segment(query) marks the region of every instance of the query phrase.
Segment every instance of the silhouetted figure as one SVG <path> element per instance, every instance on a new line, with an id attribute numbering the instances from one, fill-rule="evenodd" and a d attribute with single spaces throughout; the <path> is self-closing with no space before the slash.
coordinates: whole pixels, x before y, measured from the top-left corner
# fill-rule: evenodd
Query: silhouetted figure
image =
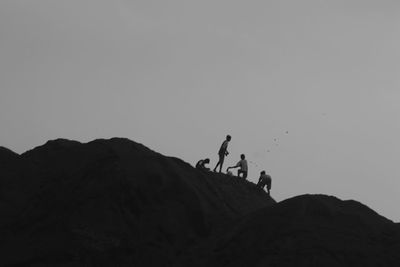
<path id="1" fill-rule="evenodd" d="M 235 166 L 229 167 L 227 168 L 227 172 L 228 171 L 233 168 L 241 168 L 238 171 L 238 176 L 239 178 L 241 173 L 244 176 L 241 176 L 245 179 L 247 178 L 248 170 L 248 166 L 247 161 L 244 154 L 241 154 L 241 159 Z"/>
<path id="2" fill-rule="evenodd" d="M 211 170 L 205 166 L 205 165 L 210 163 L 210 159 L 208 158 L 204 159 L 202 159 L 198 161 L 196 165 L 196 169 L 208 171 Z"/>
<path id="3" fill-rule="evenodd" d="M 221 174 L 221 171 L 223 166 L 225 155 L 226 157 L 229 153 L 227 150 L 229 142 L 230 142 L 232 136 L 228 135 L 227 134 L 226 139 L 222 144 L 220 148 L 218 153 L 219 159 L 219 160 L 213 171 L 216 172 L 216 170 L 218 166 L 220 167 L 219 171 Z"/>
<path id="4" fill-rule="evenodd" d="M 258 187 L 262 189 L 264 189 L 265 186 L 267 186 L 267 192 L 269 196 L 270 194 L 270 192 L 272 180 L 270 176 L 265 173 L 267 172 L 263 171 L 260 174 L 259 180 L 257 184 Z"/>

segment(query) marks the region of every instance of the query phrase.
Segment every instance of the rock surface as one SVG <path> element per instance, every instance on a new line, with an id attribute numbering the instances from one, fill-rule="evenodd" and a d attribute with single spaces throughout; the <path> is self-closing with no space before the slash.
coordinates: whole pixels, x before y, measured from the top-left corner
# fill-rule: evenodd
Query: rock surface
<path id="1" fill-rule="evenodd" d="M 21 155 L 0 147 L 0 266 L 200 266 L 301 266 L 394 266 L 400 266 L 400 225 L 388 220 L 357 201 L 343 201 L 331 196 L 317 195 L 303 195 L 277 203 L 253 184 L 236 177 L 199 171 L 181 160 L 164 156 L 128 139 L 115 138 L 108 140 L 97 140 L 85 144 L 62 139 L 51 141 Z"/>
<path id="2" fill-rule="evenodd" d="M 1 265 L 10 266 L 172 266 L 180 255 L 195 244 L 211 236 L 220 229 L 254 211 L 276 203 L 272 199 L 249 182 L 218 174 L 200 172 L 181 160 L 161 155 L 139 144 L 126 139 L 116 138 L 108 140 L 96 140 L 87 144 L 61 139 L 48 142 L 44 145 L 20 155 L 5 149 L 0 150 L 0 194 L 0 237 Z"/>
<path id="3" fill-rule="evenodd" d="M 212 239 L 194 249 L 185 259 L 181 260 L 181 265 L 202 266 L 303 266 L 338 266 L 400 266 L 400 226 L 382 217 L 367 207 L 355 201 L 342 201 L 334 197 L 321 195 L 304 195 L 289 199 L 267 208 L 262 209 L 246 217 L 223 233 L 218 234 Z"/>

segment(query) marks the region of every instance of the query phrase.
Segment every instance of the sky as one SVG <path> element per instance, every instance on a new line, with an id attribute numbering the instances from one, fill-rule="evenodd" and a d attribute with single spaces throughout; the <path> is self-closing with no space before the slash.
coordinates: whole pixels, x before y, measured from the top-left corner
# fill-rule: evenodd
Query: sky
<path id="1" fill-rule="evenodd" d="M 65 1 L 43 0 L 1 0 L 0 8 L 0 144 L 18 153 L 22 153 L 51 139 L 64 138 L 86 142 L 99 138 L 126 137 L 166 155 L 178 157 L 194 165 L 198 159 L 210 157 L 212 169 L 216 165 L 218 149 L 227 134 L 233 136 L 224 168 L 235 165 L 243 152 L 249 161 L 249 181 L 256 182 L 262 169 L 272 176 L 272 196 L 279 201 L 298 195 L 312 193 L 333 195 L 342 199 L 354 199 L 367 205 L 382 215 L 396 222 L 400 222 L 400 211 L 397 206 L 400 202 L 400 74 L 400 2 L 395 0 L 302 0 L 245 0 L 169 0 L 73 0 Z"/>

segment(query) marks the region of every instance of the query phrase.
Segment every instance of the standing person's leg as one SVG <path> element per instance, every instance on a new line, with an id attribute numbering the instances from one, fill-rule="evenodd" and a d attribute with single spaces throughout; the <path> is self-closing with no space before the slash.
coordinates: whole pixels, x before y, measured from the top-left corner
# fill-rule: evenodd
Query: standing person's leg
<path id="1" fill-rule="evenodd" d="M 214 169 L 213 170 L 215 173 L 216 171 L 216 170 L 220 163 L 220 161 L 218 161 Z"/>
<path id="2" fill-rule="evenodd" d="M 213 170 L 215 173 L 216 171 L 219 165 L 220 167 L 221 163 L 221 155 L 217 155 L 219 156 L 219 159 L 214 169 Z M 222 168 L 221 166 L 220 169 Z"/>
<path id="3" fill-rule="evenodd" d="M 223 166 L 225 156 L 223 155 L 219 155 L 220 159 L 219 160 L 220 164 L 220 168 L 219 173 L 221 173 Z"/>

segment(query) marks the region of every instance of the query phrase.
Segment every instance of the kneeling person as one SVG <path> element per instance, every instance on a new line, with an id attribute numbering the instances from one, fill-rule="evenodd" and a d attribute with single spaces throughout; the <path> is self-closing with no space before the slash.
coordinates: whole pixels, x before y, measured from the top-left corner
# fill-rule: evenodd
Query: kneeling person
<path id="1" fill-rule="evenodd" d="M 234 166 L 228 167 L 227 170 L 228 171 L 233 168 L 241 168 L 238 171 L 238 176 L 239 178 L 241 173 L 243 176 L 241 177 L 245 179 L 247 178 L 248 170 L 248 166 L 247 161 L 244 154 L 241 154 L 241 160 Z"/>

